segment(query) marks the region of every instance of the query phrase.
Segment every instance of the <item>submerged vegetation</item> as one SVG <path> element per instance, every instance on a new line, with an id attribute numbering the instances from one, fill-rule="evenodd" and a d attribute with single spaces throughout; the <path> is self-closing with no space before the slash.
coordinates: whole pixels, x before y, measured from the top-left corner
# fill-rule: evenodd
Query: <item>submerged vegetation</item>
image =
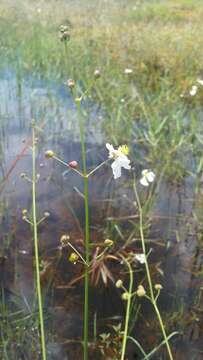
<path id="1" fill-rule="evenodd" d="M 0 0 L 0 59 L 0 110 L 1 202 L 1 247 L 0 251 L 1 281 L 1 296 L 0 357 L 5 360 L 34 359 L 102 359 L 106 360 L 161 359 L 200 359 L 202 355 L 202 220 L 203 135 L 202 131 L 203 69 L 201 60 L 203 55 L 203 5 L 200 0 L 156 1 L 111 0 L 39 1 L 21 0 L 17 2 Z"/>

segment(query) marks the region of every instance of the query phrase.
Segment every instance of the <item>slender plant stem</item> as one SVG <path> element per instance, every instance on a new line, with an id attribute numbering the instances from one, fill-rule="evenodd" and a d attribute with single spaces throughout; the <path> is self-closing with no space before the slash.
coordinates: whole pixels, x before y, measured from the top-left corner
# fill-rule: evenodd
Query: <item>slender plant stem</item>
<path id="1" fill-rule="evenodd" d="M 142 250 L 145 256 L 145 266 L 147 277 L 150 292 L 150 296 L 151 302 L 155 310 L 162 332 L 166 345 L 169 357 L 170 360 L 173 360 L 173 356 L 165 329 L 161 315 L 159 309 L 157 305 L 156 299 L 154 295 L 153 286 L 150 271 L 146 254 L 145 240 L 144 236 L 143 225 L 143 215 L 142 208 L 137 190 L 136 184 L 136 180 L 134 178 L 134 181 L 133 186 L 139 212 L 140 226 L 140 233 L 142 248 Z"/>
<path id="2" fill-rule="evenodd" d="M 109 159 L 106 160 L 101 163 L 95 168 L 87 174 L 87 178 L 88 177 L 92 175 L 99 169 L 104 165 L 108 163 Z"/>
<path id="3" fill-rule="evenodd" d="M 84 343 L 84 360 L 88 360 L 88 337 L 89 303 L 89 267 L 88 269 L 89 261 L 90 236 L 89 229 L 89 191 L 87 170 L 86 161 L 86 152 L 85 139 L 83 121 L 81 111 L 81 101 L 75 103 L 77 104 L 78 118 L 79 120 L 80 136 L 82 152 L 83 171 L 84 183 L 84 194 L 85 216 L 85 257 L 86 265 L 85 263 L 84 286 L 84 331 L 83 335 Z"/>
<path id="4" fill-rule="evenodd" d="M 84 176 L 80 171 L 76 169 L 71 167 L 70 165 L 69 167 L 69 164 L 59 158 L 58 156 L 54 155 L 53 158 L 54 159 L 60 163 L 64 165 L 70 169 L 71 170 L 75 172 L 82 177 L 84 177 Z"/>
<path id="5" fill-rule="evenodd" d="M 38 238 L 37 224 L 36 203 L 36 163 L 35 156 L 36 158 L 35 149 L 35 130 L 34 125 L 33 123 L 32 132 L 32 202 L 33 234 L 34 238 L 35 258 L 35 263 L 36 279 L 37 295 L 38 299 L 39 315 L 40 330 L 41 336 L 41 340 L 42 360 L 46 360 L 46 350 L 45 341 L 44 322 L 43 315 L 42 296 L 41 291 L 39 263 L 39 259 Z"/>
<path id="6" fill-rule="evenodd" d="M 130 264 L 121 254 L 122 259 L 128 267 L 129 271 L 130 280 L 128 294 L 129 294 L 127 302 L 127 305 L 125 319 L 125 325 L 123 338 L 122 345 L 121 360 L 124 360 L 128 335 L 129 321 L 131 304 L 133 285 L 133 272 Z"/>

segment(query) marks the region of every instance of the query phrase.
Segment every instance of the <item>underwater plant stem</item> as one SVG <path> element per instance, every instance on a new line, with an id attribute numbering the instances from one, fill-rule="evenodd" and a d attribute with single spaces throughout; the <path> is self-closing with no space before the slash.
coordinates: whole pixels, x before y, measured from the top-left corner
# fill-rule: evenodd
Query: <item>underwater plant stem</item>
<path id="1" fill-rule="evenodd" d="M 90 236 L 89 229 L 89 187 L 87 171 L 86 158 L 86 151 L 84 131 L 83 121 L 81 111 L 81 101 L 77 102 L 77 107 L 79 123 L 80 133 L 80 137 L 82 153 L 83 170 L 84 184 L 84 194 L 85 216 L 85 257 L 86 265 L 85 263 L 84 284 L 84 326 L 83 335 L 84 345 L 83 343 L 84 349 L 84 360 L 88 360 L 88 337 L 89 303 L 89 267 L 88 269 L 89 261 Z"/>
<path id="2" fill-rule="evenodd" d="M 145 266 L 148 283 L 150 292 L 150 299 L 156 313 L 162 332 L 166 345 L 169 357 L 170 360 L 173 360 L 173 356 L 165 329 L 161 315 L 159 309 L 157 305 L 156 299 L 154 295 L 152 280 L 149 267 L 148 260 L 147 260 L 144 234 L 143 227 L 143 215 L 142 208 L 137 190 L 135 177 L 134 180 L 133 186 L 137 204 L 139 212 L 140 226 L 140 233 L 142 248 L 142 250 L 145 256 Z"/>
<path id="3" fill-rule="evenodd" d="M 35 129 L 33 124 L 32 131 L 32 213 L 33 221 L 32 219 L 33 225 L 34 246 L 35 252 L 35 263 L 36 279 L 37 295 L 38 299 L 39 315 L 40 330 L 41 336 L 41 340 L 42 360 L 46 360 L 46 350 L 45 341 L 44 322 L 43 315 L 42 296 L 41 292 L 40 275 L 39 257 L 38 240 L 37 219 L 36 208 L 36 164 L 35 155 L 36 157 L 35 150 Z"/>
<path id="4" fill-rule="evenodd" d="M 124 360 L 126 348 L 127 341 L 128 335 L 129 322 L 130 314 L 131 301 L 132 297 L 133 283 L 133 272 L 130 264 L 121 254 L 122 259 L 128 267 L 129 271 L 130 280 L 128 294 L 129 294 L 127 302 L 126 312 L 125 319 L 125 325 L 123 339 L 122 343 L 121 360 Z"/>

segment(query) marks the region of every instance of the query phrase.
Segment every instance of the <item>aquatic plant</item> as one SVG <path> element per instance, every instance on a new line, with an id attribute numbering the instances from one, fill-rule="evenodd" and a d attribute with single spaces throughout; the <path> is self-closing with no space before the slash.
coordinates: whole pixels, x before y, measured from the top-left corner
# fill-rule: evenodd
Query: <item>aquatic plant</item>
<path id="1" fill-rule="evenodd" d="M 167 348 L 169 359 L 173 360 L 173 357 L 171 349 L 168 338 L 162 318 L 158 307 L 157 300 L 159 296 L 161 288 L 161 286 L 158 287 L 158 289 L 156 285 L 156 289 L 158 292 L 156 296 L 155 297 L 153 286 L 152 279 L 148 262 L 148 257 L 147 255 L 145 241 L 143 227 L 143 213 L 141 204 L 137 189 L 135 176 L 134 178 L 133 185 L 133 187 L 135 195 L 136 203 L 138 207 L 139 213 L 139 224 L 140 234 L 142 249 L 145 259 L 144 263 L 146 272 L 149 289 L 149 293 L 150 295 L 148 297 L 144 289 L 140 290 L 143 296 L 147 297 L 150 301 L 154 309 L 158 319 L 160 326 L 164 339 Z M 148 181 L 153 181 L 155 176 L 153 172 L 149 172 L 145 169 L 143 174 L 142 172 L 143 177 L 141 180 L 142 186 L 144 182 L 144 186 L 148 185 Z"/>
<path id="2" fill-rule="evenodd" d="M 108 144 L 106 146 L 109 152 L 109 159 L 104 161 L 88 173 L 86 165 L 86 154 L 83 123 L 81 117 L 81 102 L 77 98 L 76 102 L 78 110 L 81 138 L 83 165 L 83 171 L 81 171 L 77 168 L 70 166 L 70 163 L 66 162 L 55 155 L 52 150 L 47 150 L 45 154 L 47 158 L 52 158 L 64 165 L 69 167 L 84 179 L 85 223 L 85 261 L 77 250 L 70 244 L 76 253 L 72 253 L 69 259 L 72 262 L 76 263 L 79 257 L 83 260 L 84 266 L 84 283 L 85 281 L 84 307 L 84 360 L 88 360 L 88 316 L 89 302 L 88 298 L 89 284 L 89 274 L 91 270 L 91 266 L 93 263 L 93 268 L 96 269 L 97 260 L 99 260 L 103 253 L 99 254 L 91 261 L 90 254 L 90 234 L 89 227 L 88 180 L 90 176 L 107 163 L 110 158 L 114 160 L 112 166 L 114 180 L 121 176 L 121 166 L 130 171 L 130 161 L 127 157 L 128 149 L 125 145 L 121 146 L 116 150 L 112 145 Z M 125 327 L 123 337 L 121 355 L 121 360 L 124 360 L 126 349 L 127 340 L 129 335 L 128 332 L 131 303 L 131 298 L 135 295 L 149 299 L 153 306 L 158 319 L 167 349 L 170 360 L 172 360 L 173 356 L 170 347 L 169 340 L 175 333 L 171 334 L 167 336 L 161 315 L 157 303 L 158 297 L 162 288 L 159 284 L 154 287 L 157 292 L 157 296 L 154 295 L 152 280 L 148 263 L 148 254 L 146 253 L 146 249 L 143 228 L 142 208 L 137 190 L 135 178 L 134 179 L 133 185 L 136 201 L 136 206 L 138 206 L 140 223 L 139 227 L 143 254 L 135 254 L 135 259 L 140 263 L 145 265 L 146 272 L 149 288 L 150 295 L 147 295 L 146 291 L 141 284 L 138 286 L 137 291 L 133 294 L 133 272 L 129 260 L 120 253 L 123 263 L 127 264 L 130 276 L 130 283 L 128 292 L 124 287 L 120 279 L 117 281 L 116 286 L 125 290 L 122 295 L 122 299 L 127 302 L 127 306 L 125 320 Z M 155 178 L 155 173 L 146 169 L 142 171 L 142 177 L 139 182 L 144 186 L 148 186 Z"/>
<path id="3" fill-rule="evenodd" d="M 167 1 L 163 4 L 146 2 L 136 5 L 136 10 L 130 0 L 126 7 L 126 2 L 121 1 L 118 6 L 113 2 L 108 2 L 108 6 L 89 6 L 90 15 L 87 23 L 78 14 L 77 5 L 71 9 L 58 3 L 51 2 L 43 5 L 44 9 L 37 11 L 33 5 L 31 11 L 26 6 L 24 21 L 19 21 L 21 17 L 15 7 L 12 8 L 3 0 L 1 4 L 2 13 L 1 28 L 4 35 L 1 40 L 1 46 L 6 59 L 10 59 L 17 71 L 18 84 L 19 90 L 25 72 L 32 71 L 38 76 L 62 78 L 67 74 L 76 80 L 69 79 L 67 84 L 71 90 L 77 107 L 81 107 L 81 103 L 84 98 L 81 94 L 74 95 L 77 79 L 81 79 L 80 87 L 91 86 L 92 80 L 88 73 L 99 66 L 103 69 L 94 71 L 95 78 L 101 78 L 100 84 L 94 87 L 91 95 L 96 102 L 102 104 L 105 113 L 104 126 L 109 142 L 115 144 L 116 150 L 119 143 L 125 143 L 127 138 L 133 142 L 132 152 L 136 152 L 138 146 L 143 146 L 136 159 L 140 165 L 147 160 L 151 169 L 156 163 L 159 183 L 164 176 L 172 180 L 184 178 L 190 172 L 194 177 L 196 169 L 201 180 L 202 158 L 201 151 L 202 137 L 199 133 L 199 125 L 202 118 L 193 111 L 202 101 L 202 80 L 196 76 L 201 76 L 202 37 L 194 35 L 202 32 L 201 18 L 202 8 L 199 2 L 180 1 L 181 7 L 172 1 Z M 89 282 L 90 272 L 92 281 L 96 284 L 102 274 L 107 260 L 111 258 L 112 254 L 90 250 L 93 257 L 89 259 L 89 265 L 75 246 L 68 260 L 76 264 L 80 259 L 86 267 L 86 284 Z M 148 284 L 150 295 L 147 287 L 140 284 L 137 288 L 137 296 L 144 294 L 155 304 L 161 290 L 161 284 Z M 65 25 L 60 28 L 60 39 L 64 47 L 64 53 L 60 55 L 60 46 L 54 35 L 55 30 L 66 16 L 70 16 L 73 27 L 74 41 L 70 41 L 68 51 L 67 46 L 70 36 L 69 26 Z M 120 177 L 122 168 L 131 166 L 124 156 L 116 159 L 115 153 L 111 164 L 114 178 Z M 145 169 L 138 181 L 145 186 L 149 186 L 154 177 L 151 171 Z M 197 155 L 193 169 L 185 165 L 185 150 Z M 84 167 L 80 172 L 78 162 L 72 161 L 67 164 L 58 158 L 57 160 L 80 175 L 84 175 Z M 149 261 L 149 254 L 136 254 L 135 258 L 146 267 L 145 260 Z M 148 206 L 140 200 L 142 216 L 136 213 L 130 220 L 142 218 Z M 144 244 L 146 236 L 143 221 L 140 224 L 140 236 Z M 86 286 L 85 325 L 88 320 L 88 292 Z M 88 180 L 84 180 L 84 191 L 88 199 Z M 87 200 L 86 219 L 87 229 L 89 223 L 88 204 Z M 27 213 L 23 211 L 24 220 L 30 223 Z M 84 337 L 87 351 L 87 327 Z M 190 25 L 194 20 L 197 25 L 193 30 Z M 88 241 L 86 241 L 86 253 L 90 252 L 88 246 Z M 16 65 L 16 48 L 18 55 L 18 65 Z M 53 13 L 56 15 L 51 23 L 50 19 Z M 109 22 L 109 12 L 113 17 Z M 191 21 L 188 27 L 188 15 Z M 7 18 L 11 22 L 8 28 Z M 199 39 L 194 44 L 193 38 Z M 130 301 L 127 294 L 125 300 Z M 122 27 L 117 25 L 122 21 Z M 38 14 L 36 19 L 34 10 Z M 197 77 L 198 88 L 195 82 Z M 88 0 L 84 7 L 88 6 Z M 166 335 L 168 342 L 170 337 Z M 72 245 L 70 240 L 68 246 Z"/>
<path id="4" fill-rule="evenodd" d="M 43 217 L 41 219 L 37 219 L 36 196 L 36 183 L 38 182 L 40 175 L 36 173 L 36 146 L 37 140 L 35 128 L 35 123 L 33 119 L 32 124 L 32 148 L 31 146 L 32 152 L 32 179 L 25 173 L 21 173 L 21 178 L 31 183 L 32 185 L 32 214 L 30 218 L 28 215 L 27 209 L 22 209 L 22 216 L 23 220 L 30 224 L 33 232 L 34 245 L 35 253 L 35 266 L 36 286 L 38 303 L 39 315 L 39 323 L 40 329 L 42 360 L 46 360 L 46 354 L 45 333 L 44 326 L 43 307 L 43 303 L 41 287 L 40 278 L 40 260 L 39 255 L 38 232 L 38 225 L 48 217 L 49 217 L 49 213 L 45 212 Z"/>

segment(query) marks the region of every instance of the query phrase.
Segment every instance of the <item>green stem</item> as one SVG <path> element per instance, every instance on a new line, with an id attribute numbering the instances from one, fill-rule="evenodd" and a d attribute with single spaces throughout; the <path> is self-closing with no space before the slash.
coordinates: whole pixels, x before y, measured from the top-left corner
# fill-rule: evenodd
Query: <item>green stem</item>
<path id="1" fill-rule="evenodd" d="M 84 285 L 85 291 L 84 298 L 85 296 L 84 309 L 84 360 L 88 360 L 88 325 L 89 297 L 89 270 L 88 266 L 89 262 L 89 216 L 88 195 L 88 178 L 84 178 L 84 185 L 85 205 L 85 256 L 86 263 L 85 266 L 85 283 Z"/>
<path id="2" fill-rule="evenodd" d="M 136 186 L 136 182 L 134 178 L 134 182 L 133 186 L 136 199 L 139 211 L 140 225 L 140 233 L 142 248 L 142 250 L 145 256 L 145 266 L 147 277 L 150 292 L 150 296 L 151 302 L 155 310 L 162 332 L 166 345 L 169 357 L 170 360 L 173 360 L 173 356 L 165 329 L 161 315 L 158 307 L 156 301 L 154 294 L 151 276 L 147 258 L 145 243 L 143 227 L 143 215 L 142 208 L 138 194 Z"/>
<path id="3" fill-rule="evenodd" d="M 70 169 L 71 170 L 75 172 L 82 177 L 84 177 L 83 173 L 82 173 L 78 170 L 74 168 L 73 168 L 67 163 L 59 158 L 58 156 L 54 155 L 53 158 L 54 159 L 60 163 L 64 165 Z"/>
<path id="4" fill-rule="evenodd" d="M 76 102 L 78 113 L 80 133 L 80 136 L 82 152 L 83 171 L 84 183 L 84 194 L 85 216 L 85 257 L 86 265 L 85 263 L 84 286 L 84 330 L 83 334 L 84 344 L 84 360 L 88 360 L 88 337 L 89 303 L 89 267 L 88 269 L 89 261 L 90 236 L 89 229 L 89 191 L 87 170 L 86 161 L 86 151 L 84 131 L 83 121 L 81 111 L 81 102 Z"/>
<path id="5" fill-rule="evenodd" d="M 87 174 L 87 177 L 90 177 L 92 175 L 99 169 L 104 165 L 108 163 L 109 159 L 106 160 L 101 163 L 95 168 Z"/>
<path id="6" fill-rule="evenodd" d="M 42 295 L 41 293 L 40 274 L 39 258 L 38 239 L 37 223 L 36 206 L 36 178 L 35 147 L 35 129 L 33 124 L 32 133 L 32 206 L 33 228 L 34 243 L 35 253 L 35 264 L 36 278 L 37 294 L 38 300 L 39 314 L 39 318 L 41 337 L 41 338 L 42 360 L 46 360 L 46 351 L 45 340 L 44 323 L 43 316 Z"/>
<path id="7" fill-rule="evenodd" d="M 125 325 L 123 338 L 122 345 L 121 360 L 124 360 L 128 335 L 129 322 L 130 312 L 131 303 L 133 284 L 133 272 L 131 266 L 127 260 L 121 255 L 122 259 L 126 264 L 129 270 L 130 280 L 128 293 L 129 295 L 127 302 L 126 314 L 125 319 Z"/>

